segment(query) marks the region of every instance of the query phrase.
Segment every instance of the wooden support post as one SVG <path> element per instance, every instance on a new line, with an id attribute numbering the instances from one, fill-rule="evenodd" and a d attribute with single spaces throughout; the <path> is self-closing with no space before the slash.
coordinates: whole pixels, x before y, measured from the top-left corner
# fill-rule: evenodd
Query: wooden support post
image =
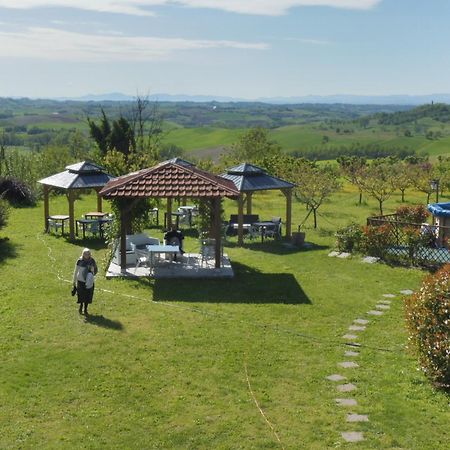
<path id="1" fill-rule="evenodd" d="M 252 196 L 253 192 L 248 192 L 246 195 L 246 200 L 247 206 L 246 204 L 247 214 L 252 214 Z"/>
<path id="2" fill-rule="evenodd" d="M 172 226 L 172 198 L 167 198 L 167 210 L 166 214 L 167 220 L 167 229 L 170 230 Z"/>
<path id="3" fill-rule="evenodd" d="M 243 194 L 241 193 L 238 198 L 238 245 L 241 246 L 243 245 L 243 217 L 244 201 Z"/>
<path id="4" fill-rule="evenodd" d="M 69 236 L 71 241 L 75 241 L 75 230 L 74 211 L 74 206 L 75 198 L 74 193 L 72 189 L 69 189 L 68 193 L 69 213 Z"/>
<path id="5" fill-rule="evenodd" d="M 212 204 L 213 216 L 212 224 L 213 236 L 215 240 L 215 268 L 221 268 L 222 256 L 221 247 L 222 245 L 221 240 L 222 236 L 221 229 L 222 225 L 221 218 L 221 201 L 220 196 L 211 200 Z"/>
<path id="6" fill-rule="evenodd" d="M 121 273 L 126 273 L 126 239 L 128 222 L 127 217 L 127 212 L 122 209 L 120 211 L 120 261 Z"/>
<path id="7" fill-rule="evenodd" d="M 97 192 L 97 210 L 98 212 L 102 212 L 102 198 L 99 194 L 100 191 L 99 190 L 95 191 Z"/>
<path id="8" fill-rule="evenodd" d="M 50 187 L 47 185 L 43 185 L 44 203 L 44 230 L 47 234 L 49 231 L 48 219 L 49 215 L 49 195 Z"/>
<path id="9" fill-rule="evenodd" d="M 292 234 L 292 189 L 287 189 L 282 191 L 286 198 L 286 229 L 285 234 L 286 238 L 290 239 Z"/>

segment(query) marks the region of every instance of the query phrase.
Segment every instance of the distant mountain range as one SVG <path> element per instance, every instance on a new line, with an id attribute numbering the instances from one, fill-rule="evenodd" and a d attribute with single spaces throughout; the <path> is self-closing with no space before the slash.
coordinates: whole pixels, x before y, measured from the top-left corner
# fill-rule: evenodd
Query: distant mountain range
<path id="1" fill-rule="evenodd" d="M 201 95 L 186 95 L 182 94 L 178 95 L 161 93 L 148 96 L 149 100 L 163 102 L 259 102 L 271 104 L 331 104 L 376 105 L 420 105 L 430 103 L 450 103 L 450 94 L 408 95 L 363 96 L 361 95 L 340 95 L 318 96 L 313 95 L 290 97 L 265 97 L 254 99 L 249 99 L 219 96 Z M 121 93 L 107 93 L 105 94 L 90 94 L 79 97 L 72 97 L 58 98 L 58 100 L 91 101 L 97 102 L 108 101 L 133 101 L 135 97 L 133 96 Z"/>

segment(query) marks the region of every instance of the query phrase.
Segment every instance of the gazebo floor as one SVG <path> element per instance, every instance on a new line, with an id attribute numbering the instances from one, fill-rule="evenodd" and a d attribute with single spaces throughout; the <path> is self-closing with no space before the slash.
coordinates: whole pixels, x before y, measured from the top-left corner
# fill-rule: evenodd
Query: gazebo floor
<path id="1" fill-rule="evenodd" d="M 232 278 L 234 275 L 230 260 L 226 254 L 223 255 L 222 262 L 222 267 L 217 269 L 214 266 L 214 260 L 211 259 L 202 263 L 201 255 L 194 253 L 185 253 L 180 261 L 175 261 L 171 262 L 164 260 L 159 260 L 152 270 L 148 267 L 140 266 L 136 268 L 135 266 L 127 266 L 125 273 L 122 273 L 120 266 L 112 262 L 109 267 L 106 274 L 106 278 L 113 278 L 117 277 L 128 278 L 151 277 L 156 279 L 167 278 Z"/>

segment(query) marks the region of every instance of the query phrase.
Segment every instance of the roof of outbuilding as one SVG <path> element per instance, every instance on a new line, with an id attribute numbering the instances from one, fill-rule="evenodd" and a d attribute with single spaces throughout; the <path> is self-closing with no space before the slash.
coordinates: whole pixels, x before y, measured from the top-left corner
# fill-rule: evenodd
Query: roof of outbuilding
<path id="1" fill-rule="evenodd" d="M 221 175 L 221 177 L 232 181 L 236 187 L 241 192 L 247 192 L 263 190 L 288 189 L 295 187 L 295 184 L 270 175 L 263 169 L 250 163 L 244 163 L 228 169 L 226 173 Z"/>
<path id="2" fill-rule="evenodd" d="M 154 167 L 142 170 L 119 177 L 109 182 L 99 193 L 106 198 L 125 197 L 139 197 L 144 198 L 148 197 L 161 198 L 187 197 L 194 198 L 231 197 L 237 197 L 239 193 L 234 185 L 231 181 L 204 171 L 192 165 L 188 165 L 166 161 Z"/>
<path id="3" fill-rule="evenodd" d="M 59 188 L 68 189 L 98 188 L 102 187 L 111 180 L 115 178 L 114 177 L 106 173 L 104 168 L 89 161 L 85 161 L 67 166 L 65 171 L 56 174 L 40 180 L 38 182 L 42 184 Z"/>

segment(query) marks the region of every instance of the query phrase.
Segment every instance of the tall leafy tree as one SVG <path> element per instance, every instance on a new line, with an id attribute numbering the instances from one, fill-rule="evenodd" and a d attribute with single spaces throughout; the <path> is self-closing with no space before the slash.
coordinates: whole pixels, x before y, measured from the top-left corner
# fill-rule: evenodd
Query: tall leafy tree
<path id="1" fill-rule="evenodd" d="M 310 211 L 308 215 L 312 212 L 314 219 L 314 228 L 317 228 L 317 211 L 326 199 L 341 188 L 341 184 L 339 180 L 339 175 L 335 168 L 329 165 L 320 166 L 312 162 L 304 160 L 297 160 L 291 166 L 287 168 L 287 173 L 290 180 L 296 184 L 294 191 L 294 195 L 297 200 L 305 204 Z"/>
<path id="2" fill-rule="evenodd" d="M 389 199 L 392 194 L 396 189 L 394 180 L 395 174 L 393 167 L 394 165 L 391 160 L 383 158 L 384 159 L 373 160 L 372 163 L 365 168 L 362 183 L 363 190 L 371 197 L 378 201 L 380 215 L 383 215 L 383 205 L 386 200 Z"/>
<path id="3" fill-rule="evenodd" d="M 265 157 L 277 156 L 281 154 L 281 148 L 279 144 L 269 138 L 267 129 L 260 127 L 255 127 L 244 133 L 236 143 L 232 145 L 231 156 L 235 161 L 242 161 L 254 163 L 258 163 Z"/>
<path id="4" fill-rule="evenodd" d="M 345 179 L 358 188 L 359 194 L 359 204 L 363 203 L 362 202 L 362 195 L 363 193 L 362 182 L 364 171 L 367 165 L 367 162 L 365 158 L 357 156 L 342 156 L 337 159 L 342 174 Z"/>

